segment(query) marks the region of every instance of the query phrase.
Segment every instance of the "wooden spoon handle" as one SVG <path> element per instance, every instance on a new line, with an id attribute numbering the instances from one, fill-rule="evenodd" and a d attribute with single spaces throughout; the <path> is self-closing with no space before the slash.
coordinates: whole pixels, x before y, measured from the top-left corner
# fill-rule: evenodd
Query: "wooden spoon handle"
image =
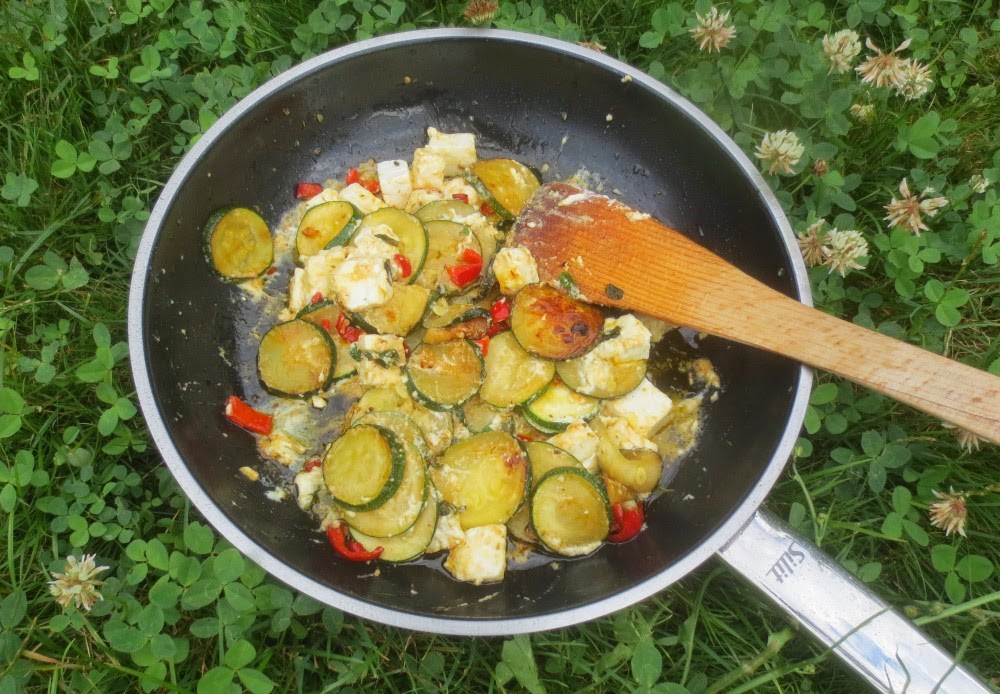
<path id="1" fill-rule="evenodd" d="M 769 287 L 673 229 L 612 199 L 563 184 L 548 184 L 522 214 L 515 229 L 514 243 L 531 249 L 543 279 L 552 279 L 568 271 L 589 301 L 641 312 L 677 324 L 760 348 L 830 371 L 968 430 L 995 443 L 1000 443 L 1000 378 L 815 310 Z"/>

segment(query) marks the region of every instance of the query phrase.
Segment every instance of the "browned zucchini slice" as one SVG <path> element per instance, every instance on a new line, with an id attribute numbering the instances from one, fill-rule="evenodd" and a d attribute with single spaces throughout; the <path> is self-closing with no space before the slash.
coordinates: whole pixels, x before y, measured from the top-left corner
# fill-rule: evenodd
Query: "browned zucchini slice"
<path id="1" fill-rule="evenodd" d="M 512 159 L 496 158 L 497 159 L 479 160 L 471 165 L 470 170 L 475 177 L 472 182 L 482 197 L 501 218 L 507 221 L 513 221 L 540 186 L 540 182 L 530 168 Z"/>
<path id="2" fill-rule="evenodd" d="M 273 242 L 267 223 L 255 212 L 247 208 L 237 207 L 221 210 L 212 216 L 204 228 L 204 242 L 206 257 L 219 278 L 229 282 L 240 282 L 260 276 L 271 266 L 274 257 Z"/>
<path id="3" fill-rule="evenodd" d="M 348 429 L 330 445 L 325 454 L 323 462 L 323 474 L 326 485 L 335 502 L 343 508 L 354 511 L 369 511 L 377 508 L 388 502 L 400 488 L 406 462 L 406 450 L 394 433 L 376 425 L 359 424 Z"/>
<path id="4" fill-rule="evenodd" d="M 457 340 L 435 345 L 422 344 L 410 356 L 405 367 L 410 393 L 420 403 L 434 410 L 448 410 L 457 407 L 477 393 L 483 381 L 483 361 L 477 349 L 467 340 Z"/>
<path id="5" fill-rule="evenodd" d="M 306 397 L 327 388 L 332 381 L 336 364 L 336 349 L 329 333 L 321 327 L 309 321 L 297 319 L 273 326 L 262 338 L 259 346 L 257 364 L 259 378 L 264 386 L 272 393 L 288 397 Z"/>
<path id="6" fill-rule="evenodd" d="M 512 332 L 524 349 L 537 356 L 555 360 L 565 360 L 581 356 L 591 349 L 600 337 L 604 321 L 603 313 L 596 307 L 570 297 L 553 287 L 543 284 L 531 284 L 518 291 L 513 303 L 510 321 Z"/>
<path id="7" fill-rule="evenodd" d="M 444 501 L 459 509 L 459 520 L 463 528 L 506 523 L 522 503 L 529 476 L 529 470 L 525 455 L 514 437 L 504 432 L 488 431 L 473 436 L 450 446 L 442 455 L 437 466 L 431 468 L 431 476 Z"/>

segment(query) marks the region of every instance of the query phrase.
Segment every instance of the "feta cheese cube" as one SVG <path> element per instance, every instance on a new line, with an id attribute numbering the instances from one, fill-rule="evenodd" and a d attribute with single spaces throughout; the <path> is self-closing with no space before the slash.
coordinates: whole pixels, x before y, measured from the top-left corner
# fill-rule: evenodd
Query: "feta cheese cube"
<path id="1" fill-rule="evenodd" d="M 465 533 L 459 521 L 457 512 L 452 514 L 439 515 L 434 534 L 430 543 L 424 553 L 431 553 L 455 547 L 465 539 Z M 437 500 L 428 500 L 428 503 L 437 503 Z"/>
<path id="2" fill-rule="evenodd" d="M 598 416 L 598 420 L 605 427 L 608 437 L 615 447 L 622 450 L 645 448 L 658 451 L 658 447 L 642 433 L 633 427 L 629 420 L 622 417 L 608 416 L 603 414 Z"/>
<path id="3" fill-rule="evenodd" d="M 648 328 L 632 314 L 625 314 L 617 318 L 609 318 L 605 320 L 603 328 L 606 333 L 617 329 L 619 333 L 615 337 L 602 341 L 591 353 L 598 357 L 609 359 L 618 363 L 629 361 L 648 359 L 650 351 L 650 342 L 651 334 Z"/>
<path id="4" fill-rule="evenodd" d="M 392 259 L 395 254 L 399 252 L 399 239 L 391 227 L 385 224 L 374 226 L 366 226 L 358 231 L 351 241 L 351 257 L 368 257 L 384 261 Z"/>
<path id="5" fill-rule="evenodd" d="M 444 157 L 430 148 L 420 148 L 414 151 L 411 173 L 412 188 L 425 188 L 440 189 L 444 184 L 444 180 L 446 164 Z"/>
<path id="6" fill-rule="evenodd" d="M 549 438 L 548 443 L 557 446 L 574 456 L 588 472 L 594 473 L 598 472 L 597 450 L 600 439 L 587 424 L 580 422 L 574 422 L 563 431 Z"/>
<path id="7" fill-rule="evenodd" d="M 476 527 L 466 530 L 464 539 L 452 548 L 443 565 L 457 580 L 471 582 L 478 585 L 483 583 L 500 581 L 504 578 L 506 566 L 507 534 L 506 525 L 496 524 Z"/>
<path id="8" fill-rule="evenodd" d="M 521 247 L 504 247 L 496 254 L 493 264 L 493 271 L 499 283 L 501 292 L 508 295 L 514 294 L 526 285 L 539 282 L 539 276 L 537 266 L 529 249 Z"/>
<path id="9" fill-rule="evenodd" d="M 338 246 L 328 249 L 322 250 L 316 254 L 308 257 L 301 268 L 295 268 L 290 282 L 288 306 L 292 312 L 296 312 L 311 302 L 313 296 L 318 293 L 325 297 L 333 296 L 334 292 L 333 278 L 336 270 L 347 258 L 348 252 L 346 248 Z"/>
<path id="10" fill-rule="evenodd" d="M 482 200 L 475 188 L 469 184 L 466 180 L 460 177 L 456 177 L 446 181 L 442 187 L 446 198 L 451 198 L 455 195 L 465 195 L 468 199 L 468 203 L 477 209 L 480 207 Z"/>
<path id="11" fill-rule="evenodd" d="M 387 206 L 385 202 L 373 194 L 359 183 L 353 183 L 343 188 L 339 193 L 340 199 L 351 203 L 363 214 L 368 214 L 382 208 Z"/>
<path id="12" fill-rule="evenodd" d="M 427 149 L 441 157 L 445 161 L 444 176 L 457 176 L 477 160 L 475 145 L 475 136 L 471 133 L 444 134 L 430 126 L 427 130 L 428 138 Z"/>
<path id="13" fill-rule="evenodd" d="M 631 392 L 620 398 L 606 400 L 603 404 L 602 413 L 608 415 L 621 418 L 627 421 L 629 426 L 644 437 L 649 436 L 670 412 L 673 404 L 671 398 L 661 391 L 646 378 Z"/>
<path id="14" fill-rule="evenodd" d="M 338 303 L 346 310 L 356 311 L 386 303 L 391 297 L 393 292 L 392 281 L 382 258 L 364 256 L 356 257 L 352 255 L 338 265 L 333 272 L 332 282 Z"/>
<path id="15" fill-rule="evenodd" d="M 376 168 L 383 200 L 390 206 L 403 207 L 409 197 L 412 187 L 409 168 L 407 162 L 400 160 L 390 160 L 377 163 Z"/>

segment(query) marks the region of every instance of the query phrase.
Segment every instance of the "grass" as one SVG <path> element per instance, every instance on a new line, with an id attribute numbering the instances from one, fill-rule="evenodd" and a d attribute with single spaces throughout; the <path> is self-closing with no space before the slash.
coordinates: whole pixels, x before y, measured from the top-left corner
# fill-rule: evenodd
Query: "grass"
<path id="1" fill-rule="evenodd" d="M 711 562 L 649 602 L 581 627 L 507 639 L 460 639 L 410 633 L 364 623 L 288 590 L 251 565 L 207 528 L 160 463 L 135 408 L 124 343 L 124 309 L 133 248 L 160 187 L 192 140 L 250 89 L 303 58 L 347 41 L 397 29 L 461 23 L 462 2 L 278 2 L 11 0 L 0 7 L 0 41 L 5 82 L 0 95 L 0 540 L 0 692 L 29 691 L 398 691 L 858 691 L 857 679 L 727 570 Z M 810 270 L 817 302 L 822 309 L 1000 374 L 1000 202 L 1000 101 L 994 79 L 1000 64 L 1000 26 L 992 3 L 730 2 L 737 37 L 717 55 L 700 52 L 687 31 L 708 3 L 534 1 L 503 3 L 493 25 L 601 43 L 607 52 L 646 70 L 698 103 L 751 154 L 767 131 L 793 130 L 806 149 L 790 175 L 768 176 L 797 232 L 821 218 L 840 229 L 858 229 L 870 245 L 867 263 L 842 277 L 822 266 Z M 994 561 L 1000 530 L 995 446 L 966 450 L 941 423 L 828 376 L 820 377 L 797 455 L 766 504 L 986 677 L 1000 677 L 1000 582 Z M 931 92 L 911 101 L 861 84 L 855 73 L 829 74 L 820 49 L 821 36 L 849 27 L 888 51 L 912 37 L 904 54 L 932 66 Z M 57 606 L 46 585 L 68 556 L 88 553 L 104 566 L 103 599 L 89 612 Z M 931 186 L 949 201 L 920 236 L 885 226 L 885 207 L 905 176 L 915 192 Z M 967 536 L 946 535 L 927 520 L 933 491 L 951 488 L 967 497 Z M 872 120 L 862 124 L 849 115 L 850 104 L 872 103 Z M 978 173 L 992 181 L 977 193 L 968 180 Z"/>

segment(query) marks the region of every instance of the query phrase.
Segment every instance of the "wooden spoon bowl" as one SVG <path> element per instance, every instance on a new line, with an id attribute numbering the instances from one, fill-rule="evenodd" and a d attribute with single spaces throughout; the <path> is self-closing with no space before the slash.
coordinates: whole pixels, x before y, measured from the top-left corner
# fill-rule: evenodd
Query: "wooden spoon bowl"
<path id="1" fill-rule="evenodd" d="M 761 283 L 677 231 L 616 200 L 564 183 L 548 183 L 539 190 L 520 214 L 514 228 L 512 245 L 527 247 L 535 257 L 542 281 L 554 280 L 567 271 L 588 301 L 606 306 L 636 311 L 676 324 L 766 350 L 836 374 L 898 400 L 995 443 L 1000 443 L 1000 378 L 811 308 Z"/>

